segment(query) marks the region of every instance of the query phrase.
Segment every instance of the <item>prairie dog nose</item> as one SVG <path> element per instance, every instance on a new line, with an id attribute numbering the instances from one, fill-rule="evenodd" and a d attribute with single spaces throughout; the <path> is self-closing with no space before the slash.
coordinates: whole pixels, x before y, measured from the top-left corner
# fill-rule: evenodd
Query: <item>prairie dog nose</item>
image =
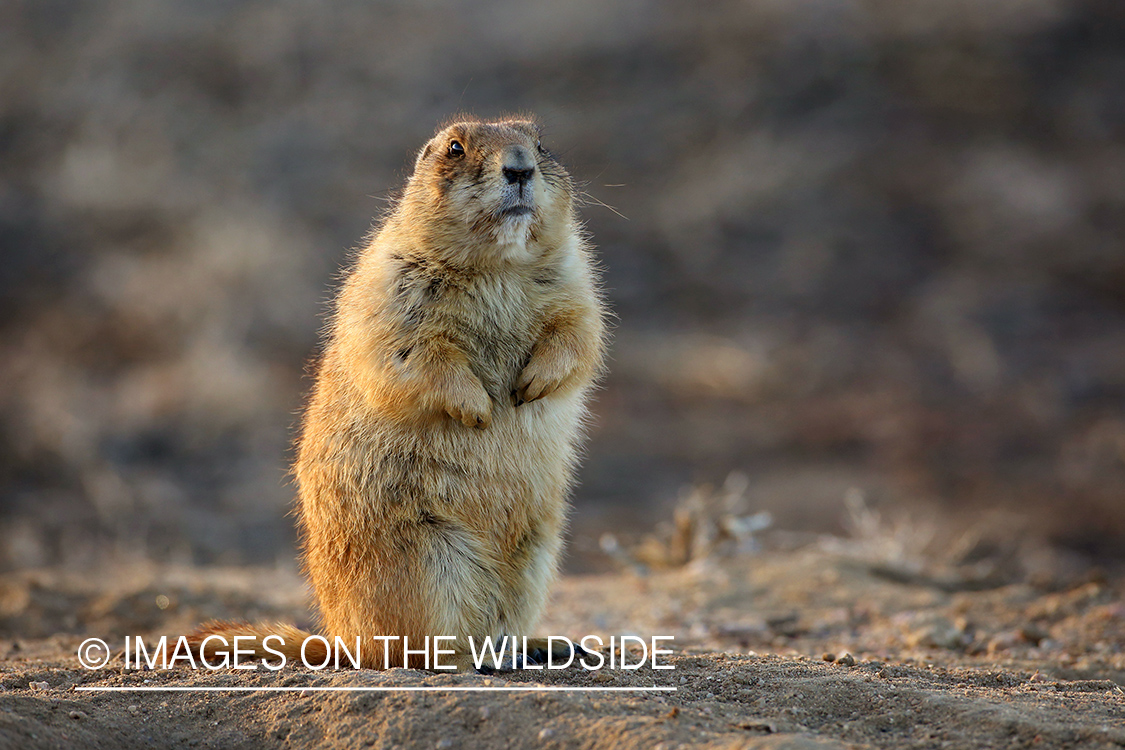
<path id="1" fill-rule="evenodd" d="M 509 184 L 525 183 L 533 176 L 535 169 L 535 163 L 525 147 L 516 145 L 507 147 L 503 153 L 501 166 L 503 175 Z"/>

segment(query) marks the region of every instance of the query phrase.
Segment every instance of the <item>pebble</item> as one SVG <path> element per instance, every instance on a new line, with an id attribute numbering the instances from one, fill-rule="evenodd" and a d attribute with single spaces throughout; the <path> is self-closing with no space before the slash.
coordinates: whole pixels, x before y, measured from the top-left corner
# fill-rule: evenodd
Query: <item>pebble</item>
<path id="1" fill-rule="evenodd" d="M 50 689 L 50 684 L 45 681 L 32 681 L 28 683 L 31 690 L 46 690 Z"/>
<path id="2" fill-rule="evenodd" d="M 138 714 L 141 708 L 137 705 L 133 704 L 134 705 L 129 705 L 127 709 L 129 713 L 134 714 Z"/>
<path id="3" fill-rule="evenodd" d="M 81 720 L 87 718 L 87 716 L 83 711 L 73 710 L 68 713 L 69 718 L 75 720 Z"/>
<path id="4" fill-rule="evenodd" d="M 553 739 L 556 733 L 554 729 L 549 727 L 541 730 L 538 734 L 538 739 L 542 741 Z"/>
<path id="5" fill-rule="evenodd" d="M 856 662 L 855 658 L 849 653 L 846 652 L 839 656 L 835 661 L 836 663 L 846 667 L 850 667 L 855 666 Z"/>
<path id="6" fill-rule="evenodd" d="M 929 618 L 918 627 L 913 629 L 906 634 L 904 640 L 907 646 L 912 648 L 935 647 L 949 649 L 954 649 L 964 645 L 963 641 L 965 634 L 964 630 L 954 623 L 945 618 L 939 616 Z"/>

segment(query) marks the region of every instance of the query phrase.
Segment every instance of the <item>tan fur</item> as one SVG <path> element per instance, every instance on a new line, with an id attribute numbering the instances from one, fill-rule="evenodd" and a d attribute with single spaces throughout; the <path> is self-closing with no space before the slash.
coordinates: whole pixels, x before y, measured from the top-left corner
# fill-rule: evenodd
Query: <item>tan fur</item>
<path id="1" fill-rule="evenodd" d="M 304 566 L 318 599 L 321 630 L 328 637 L 364 638 L 364 667 L 381 668 L 383 659 L 370 636 L 407 635 L 414 644 L 427 635 L 455 635 L 458 667 L 468 668 L 467 637 L 528 635 L 537 622 L 555 573 L 588 392 L 601 369 L 605 338 L 604 315 L 591 253 L 576 215 L 570 177 L 539 144 L 539 130 L 532 121 L 458 122 L 443 129 L 422 149 L 401 200 L 361 254 L 341 291 L 305 419 L 295 469 L 299 487 Z M 463 145 L 463 156 L 450 151 L 453 140 Z M 391 653 L 391 663 L 402 665 L 401 653 Z"/>

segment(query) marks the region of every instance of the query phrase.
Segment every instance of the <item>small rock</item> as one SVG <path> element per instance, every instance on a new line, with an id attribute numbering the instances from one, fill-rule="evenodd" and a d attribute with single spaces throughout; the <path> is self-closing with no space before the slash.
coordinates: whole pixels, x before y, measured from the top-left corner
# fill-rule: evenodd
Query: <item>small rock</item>
<path id="1" fill-rule="evenodd" d="M 834 653 L 830 652 L 825 652 L 822 656 L 822 660 L 826 662 L 835 662 L 837 657 Z"/>
<path id="2" fill-rule="evenodd" d="M 1008 630 L 1000 633 L 990 639 L 987 645 L 987 653 L 992 656 L 998 652 L 1010 650 L 1020 644 L 1023 640 L 1021 635 L 1018 631 L 1012 630 Z"/>
<path id="3" fill-rule="evenodd" d="M 83 711 L 73 710 L 68 713 L 69 718 L 75 720 L 81 720 L 87 718 L 87 716 Z"/>
<path id="4" fill-rule="evenodd" d="M 128 706 L 127 711 L 132 714 L 138 714 L 140 711 L 140 707 L 134 704 Z"/>
<path id="5" fill-rule="evenodd" d="M 846 667 L 850 667 L 855 666 L 856 662 L 855 658 L 849 653 L 845 652 L 836 659 L 836 663 Z"/>
<path id="6" fill-rule="evenodd" d="M 451 738 L 443 738 L 437 742 L 435 747 L 439 750 L 448 750 L 456 745 Z"/>
<path id="7" fill-rule="evenodd" d="M 556 733 L 554 729 L 549 727 L 541 730 L 538 735 L 538 739 L 542 741 L 549 740 L 554 738 Z"/>
<path id="8" fill-rule="evenodd" d="M 32 681 L 28 683 L 31 690 L 46 690 L 50 689 L 50 684 L 45 681 Z"/>
<path id="9" fill-rule="evenodd" d="M 939 616 L 929 618 L 916 628 L 907 633 L 904 639 L 907 646 L 911 648 L 918 648 L 935 647 L 947 649 L 955 649 L 963 644 L 964 631 L 958 628 L 956 624 L 951 622 L 945 618 Z"/>

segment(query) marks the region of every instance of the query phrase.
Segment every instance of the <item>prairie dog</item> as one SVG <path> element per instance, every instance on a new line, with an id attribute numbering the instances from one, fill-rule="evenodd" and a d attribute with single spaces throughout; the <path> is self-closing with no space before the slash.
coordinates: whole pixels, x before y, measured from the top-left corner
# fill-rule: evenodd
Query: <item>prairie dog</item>
<path id="1" fill-rule="evenodd" d="M 381 669 L 385 656 L 371 636 L 408 636 L 413 650 L 428 636 L 455 636 L 453 664 L 469 669 L 468 637 L 531 636 L 554 579 L 589 391 L 601 371 L 606 335 L 598 277 L 575 205 L 575 188 L 566 172 L 541 145 L 538 125 L 528 120 L 467 121 L 443 127 L 420 151 L 402 197 L 359 256 L 339 295 L 303 424 L 294 471 L 299 488 L 303 564 L 318 601 L 321 632 L 328 637 L 363 638 L 363 666 Z M 267 634 L 269 627 L 216 623 L 197 633 Z M 403 666 L 401 641 L 389 641 L 390 664 Z M 410 655 L 411 666 L 422 666 L 422 657 Z"/>

